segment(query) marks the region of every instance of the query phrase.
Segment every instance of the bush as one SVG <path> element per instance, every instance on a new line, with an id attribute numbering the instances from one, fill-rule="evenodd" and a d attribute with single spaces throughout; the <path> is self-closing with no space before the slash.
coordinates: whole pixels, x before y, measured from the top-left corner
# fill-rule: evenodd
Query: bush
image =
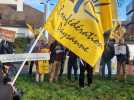
<path id="1" fill-rule="evenodd" d="M 15 47 L 16 53 L 23 53 L 27 46 L 27 45 L 30 41 L 29 40 L 31 39 L 27 38 L 16 38 L 15 41 Z"/>

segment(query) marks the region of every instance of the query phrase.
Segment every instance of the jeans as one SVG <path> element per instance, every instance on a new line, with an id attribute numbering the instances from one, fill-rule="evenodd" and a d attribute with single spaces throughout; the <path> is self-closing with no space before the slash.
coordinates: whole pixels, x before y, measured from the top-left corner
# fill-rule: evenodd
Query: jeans
<path id="1" fill-rule="evenodd" d="M 102 66 L 102 78 L 105 78 L 105 68 L 107 64 L 108 72 L 108 78 L 111 78 L 111 60 L 106 62 L 104 61 L 103 60 L 101 64 Z"/>
<path id="2" fill-rule="evenodd" d="M 78 79 L 77 72 L 78 68 L 77 63 L 77 59 L 72 59 L 74 60 L 70 59 L 69 58 L 68 65 L 68 69 L 67 76 L 70 81 L 71 79 L 71 77 L 72 67 L 74 71 L 74 75 L 76 81 Z"/>

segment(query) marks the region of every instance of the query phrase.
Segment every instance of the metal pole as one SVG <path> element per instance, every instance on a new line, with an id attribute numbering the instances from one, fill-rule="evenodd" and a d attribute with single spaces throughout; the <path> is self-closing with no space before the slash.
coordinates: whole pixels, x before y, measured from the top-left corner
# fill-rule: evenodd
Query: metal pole
<path id="1" fill-rule="evenodd" d="M 28 53 L 27 57 L 26 58 L 21 65 L 21 66 L 18 71 L 14 79 L 11 84 L 13 86 L 18 77 L 22 70 L 29 56 L 29 53 L 30 55 L 38 41 L 42 35 L 44 31 L 46 34 L 46 32 L 43 27 L 42 29 L 35 41 L 30 50 Z M 47 14 L 47 3 L 44 3 L 44 24 L 46 24 Z"/>
<path id="2" fill-rule="evenodd" d="M 46 24 L 47 16 L 48 4 L 46 3 L 44 3 L 44 24 Z M 47 39 L 47 41 L 48 43 L 48 39 L 46 35 L 48 34 L 46 33 L 48 32 L 44 31 L 46 39 Z"/>
<path id="3" fill-rule="evenodd" d="M 47 10 L 48 6 L 47 3 L 44 3 L 44 20 L 46 24 L 47 16 Z"/>
<path id="4" fill-rule="evenodd" d="M 48 7 L 47 3 L 46 3 L 42 1 L 41 0 L 40 4 L 43 4 L 44 8 L 44 15 L 43 13 L 44 19 L 44 25 L 46 23 L 47 17 L 47 7 Z M 46 31 L 44 31 L 45 34 L 44 34 L 47 39 L 46 35 L 46 32 Z"/>

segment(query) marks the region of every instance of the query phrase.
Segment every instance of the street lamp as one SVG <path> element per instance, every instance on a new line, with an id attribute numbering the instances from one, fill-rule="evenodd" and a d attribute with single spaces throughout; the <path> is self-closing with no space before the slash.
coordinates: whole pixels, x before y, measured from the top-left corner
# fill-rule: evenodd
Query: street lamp
<path id="1" fill-rule="evenodd" d="M 46 23 L 47 17 L 47 15 L 48 11 L 47 13 L 48 9 L 48 5 L 54 6 L 56 4 L 50 3 L 50 0 L 46 0 L 46 3 L 44 0 L 40 0 L 40 4 L 43 4 L 44 6 L 44 20 Z"/>
<path id="2" fill-rule="evenodd" d="M 49 3 L 50 0 L 46 0 L 46 3 L 44 0 L 40 0 L 40 4 L 43 4 L 44 6 L 44 23 L 46 23 L 48 10 L 48 5 L 54 6 L 54 4 L 53 3 Z M 46 31 L 44 32 L 46 37 L 47 39 L 48 37 L 48 35 Z"/>
<path id="3" fill-rule="evenodd" d="M 50 2 L 50 0 L 45 0 L 47 1 L 43 0 L 40 0 L 40 4 L 43 4 L 44 6 L 44 17 L 46 22 L 47 16 L 48 11 L 47 13 L 48 10 L 48 5 L 53 6 L 56 4 Z"/>
<path id="4" fill-rule="evenodd" d="M 44 22 L 46 22 L 47 10 L 47 4 L 46 3 L 42 1 L 42 2 L 39 3 L 43 5 L 44 5 Z"/>

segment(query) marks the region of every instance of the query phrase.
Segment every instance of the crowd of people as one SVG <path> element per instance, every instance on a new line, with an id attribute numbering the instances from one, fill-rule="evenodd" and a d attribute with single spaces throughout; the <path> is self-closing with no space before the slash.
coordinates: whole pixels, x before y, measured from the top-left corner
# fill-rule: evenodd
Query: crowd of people
<path id="1" fill-rule="evenodd" d="M 42 53 L 50 53 L 50 58 L 49 63 L 46 61 L 43 62 L 45 63 L 40 64 L 41 61 L 32 61 L 29 68 L 29 74 L 31 77 L 32 73 L 32 68 L 35 64 L 36 68 L 36 81 L 39 82 L 39 81 L 42 82 L 45 74 L 48 76 L 48 80 L 50 83 L 58 81 L 63 75 L 64 67 L 65 62 L 67 57 L 68 57 L 67 70 L 67 79 L 71 81 L 72 80 L 79 80 L 79 85 L 80 87 L 84 87 L 84 81 L 85 71 L 87 71 L 88 85 L 89 87 L 92 82 L 93 70 L 93 69 L 90 65 L 85 62 L 72 52 L 68 49 L 61 45 L 59 42 L 55 41 L 48 47 L 48 44 L 44 42 L 42 42 L 44 46 L 43 47 L 42 49 L 46 49 L 47 48 L 47 51 Z M 41 50 L 40 45 L 40 40 L 38 45 L 37 43 L 38 46 L 36 46 L 34 52 L 37 52 Z M 39 75 L 43 75 L 42 79 L 38 81 L 37 74 Z M 78 68 L 80 68 L 80 75 L 78 75 Z M 40 67 L 44 67 L 45 68 L 42 68 Z M 32 63 L 32 67 L 31 65 Z M 47 44 L 47 47 L 46 46 Z"/>
<path id="2" fill-rule="evenodd" d="M 85 71 L 87 71 L 87 82 L 89 87 L 92 82 L 93 76 L 93 70 L 94 66 L 91 66 L 81 59 L 71 51 L 70 50 L 66 48 L 58 42 L 56 41 L 55 41 L 49 46 L 50 47 L 46 49 L 50 49 L 46 52 L 50 53 L 50 58 L 49 63 L 43 65 L 46 65 L 43 67 L 48 67 L 46 73 L 45 71 L 41 74 L 47 74 L 49 82 L 51 83 L 57 81 L 62 77 L 64 69 L 64 65 L 66 61 L 67 57 L 68 59 L 67 68 L 66 72 L 68 81 L 69 80 L 74 80 L 79 81 L 79 87 L 82 88 L 86 85 L 84 84 L 85 80 Z M 120 42 L 116 42 L 115 39 L 110 39 L 105 41 L 105 44 L 104 51 L 101 58 L 100 63 L 100 74 L 103 80 L 104 79 L 112 79 L 112 63 L 111 61 L 113 57 L 116 57 L 117 59 L 117 74 L 116 76 L 117 80 L 123 79 L 121 80 L 126 80 L 126 67 L 128 63 L 129 65 L 129 60 L 130 56 L 129 49 L 123 38 L 118 41 Z M 39 65 L 39 61 L 35 61 L 37 62 L 34 62 L 36 66 L 41 67 L 41 65 Z M 105 74 L 105 69 L 106 65 L 108 70 L 108 75 Z M 31 75 L 32 70 L 30 67 L 29 71 L 29 75 Z M 37 70 L 37 73 L 39 73 L 39 70 Z M 32 61 L 31 63 L 33 63 Z M 79 68 L 79 72 L 78 70 Z M 122 68 L 122 72 L 121 70 Z M 72 76 L 73 74 L 73 78 Z M 119 52 L 120 51 L 122 52 Z M 117 53 L 118 52 L 120 53 Z M 43 79 L 42 80 L 43 82 Z"/>
<path id="3" fill-rule="evenodd" d="M 33 66 L 36 66 L 36 74 L 35 76 L 36 82 L 42 82 L 44 81 L 44 77 L 47 76 L 50 83 L 56 82 L 60 79 L 62 79 L 64 68 L 66 62 L 67 57 L 68 58 L 67 69 L 67 79 L 71 81 L 79 81 L 79 87 L 83 89 L 85 86 L 85 84 L 90 87 L 91 83 L 92 85 L 93 75 L 93 70 L 94 66 L 92 66 L 87 63 L 81 59 L 70 50 L 66 48 L 58 42 L 57 41 L 53 41 L 51 45 L 49 46 L 46 40 L 45 42 L 44 39 L 40 39 L 35 48 L 33 51 L 33 53 L 50 53 L 50 60 L 48 61 L 43 61 L 45 60 L 39 61 L 30 61 L 29 70 L 29 76 L 33 76 Z M 124 79 L 122 80 L 126 80 L 126 67 L 128 63 L 129 65 L 129 60 L 130 56 L 129 49 L 123 38 L 121 39 L 120 39 L 118 43 L 113 39 L 105 40 L 105 44 L 104 51 L 101 58 L 100 63 L 100 72 L 102 79 L 112 79 L 112 75 L 111 62 L 112 58 L 116 56 L 117 60 L 117 80 Z M 1 64 L 0 71 L 0 86 L 5 85 L 12 89 L 12 85 L 7 84 L 11 82 L 13 78 L 12 71 L 12 67 L 9 66 L 14 66 L 10 63 L 3 63 L 5 64 Z M 9 43 L 5 41 L 2 41 L 0 45 L 0 54 L 12 54 L 14 50 L 12 43 Z M 105 74 L 105 69 L 106 65 L 108 70 L 108 75 Z M 34 40 L 32 40 L 30 44 L 28 46 L 28 50 L 29 50 Z M 87 85 L 85 82 L 85 74 L 87 74 Z M 17 92 L 13 92 L 13 94 L 19 93 Z M 122 72 L 121 74 L 121 70 L 122 68 Z"/>
<path id="4" fill-rule="evenodd" d="M 116 79 L 118 80 L 122 80 L 126 81 L 126 69 L 128 64 L 130 64 L 130 54 L 128 46 L 125 42 L 123 38 L 121 39 L 120 39 L 118 43 L 117 42 L 116 44 L 114 39 L 109 40 L 108 43 L 105 44 L 105 46 L 103 54 L 101 58 L 100 67 L 101 71 L 102 79 L 105 79 L 106 77 L 105 74 L 105 68 L 107 65 L 108 72 L 108 76 L 107 78 L 110 79 L 111 79 L 112 75 L 112 71 L 111 67 L 112 63 L 111 61 L 113 57 L 116 57 L 117 61 L 117 72 Z"/>

